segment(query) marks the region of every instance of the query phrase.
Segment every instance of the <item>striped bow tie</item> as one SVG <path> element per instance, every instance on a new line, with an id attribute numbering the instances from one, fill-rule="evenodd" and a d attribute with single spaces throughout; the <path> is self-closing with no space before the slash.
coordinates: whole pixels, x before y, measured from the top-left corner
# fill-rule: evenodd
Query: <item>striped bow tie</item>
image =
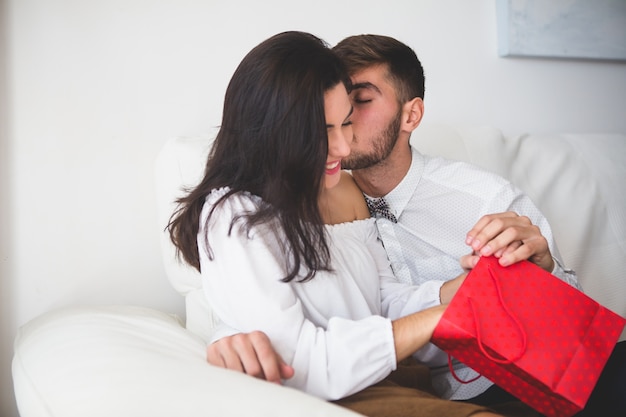
<path id="1" fill-rule="evenodd" d="M 385 218 L 393 222 L 393 223 L 397 223 L 396 216 L 391 212 L 388 204 L 384 198 L 372 198 L 366 197 L 366 202 L 371 216 L 377 218 Z"/>

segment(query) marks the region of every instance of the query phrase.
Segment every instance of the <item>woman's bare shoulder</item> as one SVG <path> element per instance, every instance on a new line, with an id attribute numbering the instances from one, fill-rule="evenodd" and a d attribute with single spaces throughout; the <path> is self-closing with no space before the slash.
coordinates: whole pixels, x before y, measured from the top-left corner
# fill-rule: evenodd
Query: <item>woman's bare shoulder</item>
<path id="1" fill-rule="evenodd" d="M 339 182 L 336 186 L 324 190 L 323 196 L 319 199 L 319 208 L 323 219 L 326 224 L 336 224 L 350 222 L 357 220 L 361 220 L 370 217 L 363 195 L 352 177 L 348 172 L 342 171 Z"/>
<path id="2" fill-rule="evenodd" d="M 364 197 L 360 189 L 354 180 L 351 174 L 345 171 L 342 171 L 341 179 L 339 185 L 340 189 L 339 189 L 341 197 L 346 207 L 350 207 L 355 216 L 355 220 L 364 219 L 370 217 Z"/>

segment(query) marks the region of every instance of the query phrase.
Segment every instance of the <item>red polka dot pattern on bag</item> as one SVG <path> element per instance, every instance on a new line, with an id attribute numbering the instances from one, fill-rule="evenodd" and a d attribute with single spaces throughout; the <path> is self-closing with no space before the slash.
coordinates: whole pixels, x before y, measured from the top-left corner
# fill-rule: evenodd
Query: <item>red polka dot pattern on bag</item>
<path id="1" fill-rule="evenodd" d="M 499 265 L 495 257 L 482 258 L 457 292 L 435 330 L 432 341 L 450 355 L 469 366 L 546 416 L 563 417 L 572 416 L 583 408 L 626 322 L 624 318 L 605 308 L 589 297 L 533 264 L 526 261 L 504 268 Z"/>

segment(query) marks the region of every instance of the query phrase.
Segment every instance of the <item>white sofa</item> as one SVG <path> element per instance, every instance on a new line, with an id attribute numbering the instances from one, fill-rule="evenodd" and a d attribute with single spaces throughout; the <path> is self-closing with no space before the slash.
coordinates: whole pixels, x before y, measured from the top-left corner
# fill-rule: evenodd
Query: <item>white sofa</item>
<path id="1" fill-rule="evenodd" d="M 14 389 L 21 417 L 200 416 L 349 416 L 353 413 L 297 391 L 208 365 L 204 360 L 205 340 L 211 332 L 209 307 L 202 296 L 198 274 L 175 260 L 172 246 L 163 232 L 163 260 L 170 282 L 186 301 L 186 325 L 168 312 L 132 306 L 68 307 L 47 313 L 24 325 L 16 337 L 13 364 Z M 499 130 L 488 127 L 425 125 L 418 128 L 411 141 L 422 152 L 471 162 L 507 177 L 527 192 L 550 220 L 565 264 L 577 271 L 584 290 L 591 297 L 621 315 L 626 316 L 626 205 L 626 134 L 525 135 L 505 138 Z M 161 225 L 165 225 L 183 186 L 191 186 L 201 177 L 211 138 L 172 138 L 163 148 L 155 165 Z"/>

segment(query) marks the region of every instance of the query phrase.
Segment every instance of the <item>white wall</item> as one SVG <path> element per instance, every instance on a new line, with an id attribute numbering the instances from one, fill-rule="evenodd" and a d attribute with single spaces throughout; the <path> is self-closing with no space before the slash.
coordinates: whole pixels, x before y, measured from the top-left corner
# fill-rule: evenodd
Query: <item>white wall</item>
<path id="1" fill-rule="evenodd" d="M 508 134 L 528 132 L 626 132 L 626 63 L 498 58 L 494 0 L 363 0 L 353 3 L 323 0 L 301 4 L 293 0 L 239 1 L 187 0 L 0 0 L 0 57 L 7 66 L 0 71 L 0 250 L 2 339 L 0 387 L 10 387 L 11 342 L 19 325 L 52 308 L 74 303 L 133 303 L 182 313 L 182 302 L 167 283 L 159 258 L 152 164 L 162 144 L 171 136 L 208 133 L 220 122 L 221 102 L 226 84 L 239 60 L 253 46 L 274 33 L 291 29 L 311 31 L 333 44 L 349 34 L 372 33 L 390 34 L 414 47 L 426 68 L 427 82 L 425 122 L 496 125 Z M 0 415 L 15 415 L 11 391 L 2 388 Z"/>

